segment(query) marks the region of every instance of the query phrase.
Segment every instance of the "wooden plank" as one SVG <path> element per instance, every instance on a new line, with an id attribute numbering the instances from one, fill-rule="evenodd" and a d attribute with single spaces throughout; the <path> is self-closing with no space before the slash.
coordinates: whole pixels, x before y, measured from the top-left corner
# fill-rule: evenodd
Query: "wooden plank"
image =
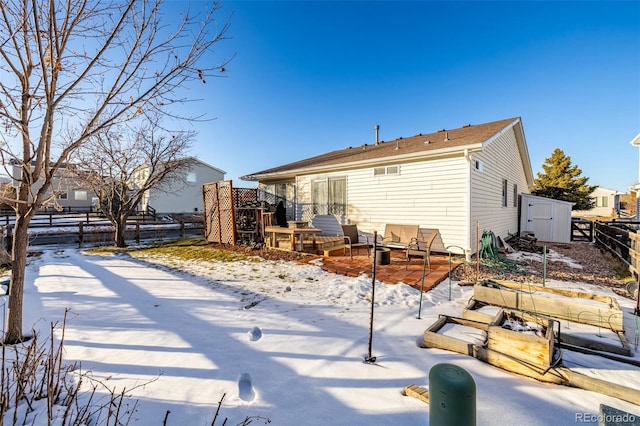
<path id="1" fill-rule="evenodd" d="M 640 368 L 640 361 L 637 361 L 633 358 L 624 358 L 619 355 L 602 351 L 599 351 L 581 346 L 572 345 L 564 342 L 560 342 L 559 345 L 561 348 L 581 353 L 592 355 L 599 356 L 626 364 L 633 365 Z"/>
<path id="2" fill-rule="evenodd" d="M 578 388 L 603 394 L 629 402 L 636 405 L 640 399 L 640 390 L 627 387 L 618 384 L 587 376 L 564 367 L 560 367 L 556 369 L 560 374 L 566 378 L 567 385 Z"/>
<path id="3" fill-rule="evenodd" d="M 500 286 L 518 290 L 522 290 L 553 294 L 565 296 L 571 298 L 575 298 L 591 300 L 607 304 L 611 307 L 619 307 L 617 300 L 611 297 L 598 294 L 584 292 L 573 290 L 546 287 L 529 283 L 524 283 L 502 280 L 487 280 L 486 283 L 495 283 Z"/>
<path id="4" fill-rule="evenodd" d="M 614 331 L 624 331 L 622 310 L 614 308 L 603 308 L 573 301 L 547 297 L 532 291 L 523 292 L 495 283 L 480 282 L 474 286 L 474 299 L 497 306 L 529 312 L 596 326 L 610 329 Z M 536 286 L 527 286 L 532 289 Z M 575 298 L 580 298 L 577 293 Z"/>
<path id="5" fill-rule="evenodd" d="M 452 337 L 438 334 L 438 331 L 447 324 L 451 323 L 469 327 L 486 331 L 488 328 L 488 324 L 443 315 L 423 333 L 423 343 L 426 348 L 437 348 L 475 357 L 476 350 L 478 346 L 466 341 Z"/>
<path id="6" fill-rule="evenodd" d="M 463 310 L 462 314 L 462 318 L 469 320 L 490 324 L 496 322 L 498 317 L 502 315 L 502 309 L 495 314 L 479 312 L 476 310 L 486 306 L 493 306 L 482 302 L 479 302 L 473 298 L 471 298 L 466 306 Z"/>
<path id="7" fill-rule="evenodd" d="M 429 404 L 429 391 L 426 389 L 413 384 L 405 387 L 404 390 L 404 394 L 411 397 L 416 398 L 428 404 Z"/>
<path id="8" fill-rule="evenodd" d="M 477 352 L 478 356 L 475 358 L 507 371 L 548 383 L 561 384 L 566 384 L 566 379 L 550 368 L 543 369 L 538 365 L 529 364 L 516 357 L 501 353 L 497 351 L 486 348 L 479 348 Z"/>
<path id="9" fill-rule="evenodd" d="M 602 351 L 627 356 L 631 356 L 631 351 L 629 345 L 618 346 L 612 345 L 606 342 L 593 340 L 578 336 L 562 333 L 560 336 L 560 343 L 564 343 L 575 347 L 579 347 L 592 350 L 593 351 Z M 620 336 L 622 333 L 616 333 Z M 625 337 L 623 333 L 621 337 Z"/>
<path id="10" fill-rule="evenodd" d="M 617 331 L 616 333 L 620 339 L 621 345 L 619 346 L 613 345 L 602 341 L 592 340 L 587 338 L 564 333 L 560 333 L 559 339 L 560 343 L 564 343 L 576 347 L 580 347 L 594 351 L 603 351 L 626 356 L 631 356 L 631 349 L 625 336 L 624 332 Z M 517 315 L 527 321 L 535 322 L 539 324 L 546 325 L 549 318 L 542 316 L 520 311 L 516 311 L 505 309 L 504 314 L 508 316 L 511 315 Z"/>
<path id="11" fill-rule="evenodd" d="M 488 331 L 487 338 L 487 347 L 500 353 L 513 356 L 524 362 L 546 368 L 552 363 L 553 342 L 551 339 L 539 337 L 535 335 L 525 333 L 506 329 L 499 326 L 491 326 Z"/>

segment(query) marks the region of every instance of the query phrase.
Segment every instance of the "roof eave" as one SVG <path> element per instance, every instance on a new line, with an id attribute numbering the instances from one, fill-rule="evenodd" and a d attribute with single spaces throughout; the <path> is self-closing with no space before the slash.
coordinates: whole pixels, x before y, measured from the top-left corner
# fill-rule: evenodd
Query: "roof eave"
<path id="1" fill-rule="evenodd" d="M 311 174 L 356 168 L 364 166 L 375 166 L 381 164 L 386 164 L 391 161 L 395 162 L 402 161 L 413 161 L 421 159 L 431 159 L 456 154 L 463 155 L 467 152 L 480 151 L 483 147 L 483 143 L 474 143 L 461 146 L 425 151 L 416 152 L 408 154 L 383 157 L 379 158 L 348 162 L 338 165 L 334 164 L 311 167 L 300 168 L 279 172 L 248 175 L 240 177 L 241 180 L 254 181 L 285 179 L 291 179 L 304 174 Z"/>

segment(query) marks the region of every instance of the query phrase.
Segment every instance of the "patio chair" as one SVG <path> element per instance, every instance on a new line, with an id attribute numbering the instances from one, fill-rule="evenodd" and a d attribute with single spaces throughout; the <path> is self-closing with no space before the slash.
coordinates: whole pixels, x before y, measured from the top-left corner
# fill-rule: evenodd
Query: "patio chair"
<path id="1" fill-rule="evenodd" d="M 420 258 L 426 259 L 429 270 L 431 273 L 430 258 L 431 247 L 439 232 L 436 230 L 431 230 L 428 235 L 424 235 L 424 233 L 419 233 L 417 238 L 413 238 L 407 247 L 406 253 L 406 257 L 407 261 L 405 269 L 407 269 L 410 262 L 412 256 L 422 257 Z"/>
<path id="2" fill-rule="evenodd" d="M 354 248 L 358 248 L 365 247 L 367 250 L 367 257 L 370 257 L 370 247 L 367 236 L 358 232 L 357 224 L 347 224 L 341 226 L 345 237 L 345 241 L 348 241 L 348 243 L 351 254 Z M 361 235 L 364 238 L 365 242 L 360 242 Z"/>

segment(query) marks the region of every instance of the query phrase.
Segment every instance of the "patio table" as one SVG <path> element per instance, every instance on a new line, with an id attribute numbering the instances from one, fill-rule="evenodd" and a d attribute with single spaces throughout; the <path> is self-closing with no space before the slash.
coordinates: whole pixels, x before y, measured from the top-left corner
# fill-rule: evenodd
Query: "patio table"
<path id="1" fill-rule="evenodd" d="M 269 237 L 270 246 L 275 248 L 278 234 L 285 234 L 289 236 L 290 244 L 290 251 L 296 251 L 296 240 L 299 240 L 299 247 L 297 251 L 303 251 L 303 243 L 305 235 L 314 235 L 322 233 L 322 229 L 312 228 L 292 228 L 276 226 L 265 226 L 265 232 Z"/>

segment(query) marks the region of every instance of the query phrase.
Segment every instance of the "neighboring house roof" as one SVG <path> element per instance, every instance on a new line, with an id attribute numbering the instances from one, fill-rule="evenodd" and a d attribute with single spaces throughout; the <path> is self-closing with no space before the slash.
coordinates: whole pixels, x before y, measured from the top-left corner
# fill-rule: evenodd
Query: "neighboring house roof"
<path id="1" fill-rule="evenodd" d="M 196 157 L 191 157 L 193 160 L 207 167 L 224 175 L 228 172 L 222 170 L 207 163 L 201 160 Z"/>
<path id="2" fill-rule="evenodd" d="M 228 172 L 222 170 L 207 163 L 195 157 L 192 156 L 187 158 L 191 159 L 194 162 L 196 162 L 202 165 L 222 174 L 224 175 Z M 147 163 L 138 167 L 137 170 L 141 170 L 145 169 L 149 167 Z"/>
<path id="3" fill-rule="evenodd" d="M 618 195 L 621 194 L 617 191 L 604 188 L 600 187 L 598 187 L 592 191 L 591 196 L 604 195 Z"/>
<path id="4" fill-rule="evenodd" d="M 339 170 L 390 162 L 411 161 L 443 156 L 468 151 L 481 150 L 485 145 L 510 128 L 514 128 L 521 158 L 525 169 L 528 185 L 533 186 L 533 175 L 521 121 L 518 117 L 476 125 L 466 125 L 460 128 L 447 130 L 442 129 L 434 133 L 420 134 L 410 137 L 372 144 L 367 144 L 335 151 L 265 170 L 241 177 L 242 180 L 255 181 L 271 179 L 283 179 L 292 178 L 300 174 Z"/>

